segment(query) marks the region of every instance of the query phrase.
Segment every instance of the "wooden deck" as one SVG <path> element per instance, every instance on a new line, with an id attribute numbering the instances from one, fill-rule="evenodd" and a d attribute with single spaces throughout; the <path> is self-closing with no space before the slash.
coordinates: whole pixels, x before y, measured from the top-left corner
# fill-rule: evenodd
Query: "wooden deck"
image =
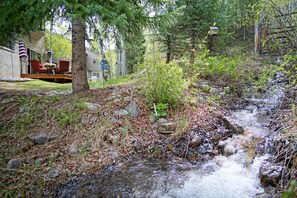
<path id="1" fill-rule="evenodd" d="M 58 82 L 58 81 L 67 82 L 65 81 L 70 82 L 72 81 L 72 76 L 68 75 L 60 74 L 21 74 L 21 77 L 24 78 L 38 79 L 42 80 Z"/>

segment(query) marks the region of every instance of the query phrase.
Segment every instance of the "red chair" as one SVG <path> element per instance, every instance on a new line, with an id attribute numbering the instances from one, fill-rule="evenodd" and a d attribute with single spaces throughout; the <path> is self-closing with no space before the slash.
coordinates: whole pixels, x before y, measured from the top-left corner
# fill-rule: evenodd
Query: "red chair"
<path id="1" fill-rule="evenodd" d="M 33 60 L 29 61 L 31 62 L 32 71 L 34 71 L 38 73 L 47 73 L 47 69 L 41 64 L 40 63 L 38 60 Z"/>
<path id="2" fill-rule="evenodd" d="M 69 70 L 69 66 L 70 62 L 68 61 L 60 60 L 59 62 L 59 66 L 60 67 L 56 68 L 55 73 L 58 74 L 71 74 L 71 72 Z"/>

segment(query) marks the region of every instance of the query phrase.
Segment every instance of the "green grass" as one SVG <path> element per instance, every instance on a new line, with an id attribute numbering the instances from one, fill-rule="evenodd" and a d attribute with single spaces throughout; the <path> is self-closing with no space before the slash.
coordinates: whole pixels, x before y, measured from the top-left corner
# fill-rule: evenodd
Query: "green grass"
<path id="1" fill-rule="evenodd" d="M 103 88 L 113 86 L 117 86 L 122 85 L 135 83 L 138 80 L 136 79 L 131 79 L 131 76 L 133 75 L 128 75 L 125 77 L 111 79 L 107 81 L 102 83 L 103 82 L 89 82 L 89 84 L 91 88 Z"/>
<path id="2" fill-rule="evenodd" d="M 35 90 L 54 91 L 62 91 L 71 90 L 72 88 L 72 84 L 70 83 L 58 83 L 48 82 L 40 80 L 31 80 L 33 81 L 21 82 L 1 82 L 0 81 L 1 89 L 6 90 L 22 91 L 29 90 Z M 128 77 L 123 78 L 119 78 L 111 79 L 105 82 L 89 82 L 90 88 L 105 88 L 107 87 L 120 85 L 129 84 L 136 82 L 136 80 L 132 80 L 130 79 L 131 75 L 126 76 Z"/>
<path id="3" fill-rule="evenodd" d="M 48 90 L 46 91 L 55 90 L 60 91 L 67 90 L 71 90 L 71 83 L 63 83 L 65 84 L 58 83 L 48 82 L 40 80 L 31 80 L 33 81 L 19 82 L 1 82 L 2 88 L 2 89 L 7 90 L 13 90 L 17 91 L 28 90 Z"/>

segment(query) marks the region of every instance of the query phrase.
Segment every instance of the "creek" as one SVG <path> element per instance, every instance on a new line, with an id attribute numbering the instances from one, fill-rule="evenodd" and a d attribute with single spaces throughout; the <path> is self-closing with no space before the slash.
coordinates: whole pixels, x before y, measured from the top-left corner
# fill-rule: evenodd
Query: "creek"
<path id="1" fill-rule="evenodd" d="M 173 160 L 169 161 L 163 160 L 150 160 L 132 162 L 127 166 L 115 168 L 111 167 L 103 173 L 99 175 L 76 177 L 64 185 L 58 192 L 57 197 L 177 197 L 218 198 L 237 198 L 260 197 L 269 197 L 261 186 L 259 179 L 259 170 L 263 161 L 269 157 L 269 137 L 271 132 L 268 127 L 270 120 L 270 113 L 277 107 L 282 96 L 282 92 L 280 87 L 274 86 L 271 90 L 259 97 L 253 97 L 248 99 L 249 105 L 243 109 L 233 111 L 228 118 L 244 128 L 244 133 L 240 135 L 234 135 L 220 143 L 224 147 L 221 149 L 231 148 L 232 152 L 226 155 L 224 151 L 210 160 L 205 162 L 193 162 L 182 160 Z"/>

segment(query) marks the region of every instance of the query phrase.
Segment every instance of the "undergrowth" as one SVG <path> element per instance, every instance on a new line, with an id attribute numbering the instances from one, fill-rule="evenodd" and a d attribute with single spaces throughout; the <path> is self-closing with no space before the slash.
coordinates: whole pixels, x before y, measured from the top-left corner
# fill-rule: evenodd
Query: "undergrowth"
<path id="1" fill-rule="evenodd" d="M 146 97 L 150 104 L 155 103 L 162 103 L 167 104 L 171 106 L 176 106 L 180 103 L 185 90 L 186 90 L 187 86 L 186 80 L 183 77 L 183 73 L 182 69 L 178 66 L 176 62 L 172 62 L 168 64 L 163 63 L 161 60 L 149 60 L 143 64 L 143 68 L 147 71 L 145 73 L 143 87 L 143 91 Z"/>

